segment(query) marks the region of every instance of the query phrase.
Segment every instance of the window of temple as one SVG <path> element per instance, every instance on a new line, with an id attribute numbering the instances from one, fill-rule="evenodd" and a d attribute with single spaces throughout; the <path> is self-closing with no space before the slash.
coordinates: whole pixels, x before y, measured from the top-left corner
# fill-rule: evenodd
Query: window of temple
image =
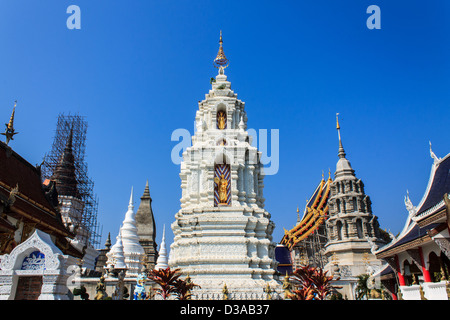
<path id="1" fill-rule="evenodd" d="M 361 239 L 363 238 L 363 228 L 361 219 L 357 219 L 356 222 L 356 229 L 358 238 Z"/>
<path id="2" fill-rule="evenodd" d="M 353 211 L 358 211 L 357 203 L 357 199 L 355 197 L 352 199 L 353 203 Z"/>
<path id="3" fill-rule="evenodd" d="M 342 232 L 342 228 L 343 226 L 341 221 L 337 221 L 336 225 L 337 231 L 337 240 L 341 240 L 343 239 Z"/>

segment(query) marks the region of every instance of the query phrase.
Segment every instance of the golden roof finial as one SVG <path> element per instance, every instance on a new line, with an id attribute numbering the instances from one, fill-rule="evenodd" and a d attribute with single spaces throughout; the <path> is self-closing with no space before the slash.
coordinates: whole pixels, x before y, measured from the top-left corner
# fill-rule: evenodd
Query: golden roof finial
<path id="1" fill-rule="evenodd" d="M 220 37 L 219 41 L 220 47 L 219 45 L 219 50 L 216 57 L 213 62 L 214 66 L 223 72 L 223 71 L 229 64 L 229 62 L 225 55 L 223 50 L 223 46 L 222 31 L 220 31 Z"/>
<path id="2" fill-rule="evenodd" d="M 336 129 L 339 130 L 340 130 L 340 128 L 338 118 L 339 113 L 336 113 Z"/>
<path id="3" fill-rule="evenodd" d="M 9 123 L 5 124 L 6 125 L 6 129 L 4 133 L 1 133 L 1 134 L 6 136 L 6 144 L 8 145 L 10 140 L 14 140 L 13 137 L 16 134 L 18 134 L 18 132 L 15 132 L 15 130 L 13 126 L 14 122 L 15 110 L 17 104 L 17 100 L 16 100 L 14 105 L 12 113 L 10 118 Z"/>

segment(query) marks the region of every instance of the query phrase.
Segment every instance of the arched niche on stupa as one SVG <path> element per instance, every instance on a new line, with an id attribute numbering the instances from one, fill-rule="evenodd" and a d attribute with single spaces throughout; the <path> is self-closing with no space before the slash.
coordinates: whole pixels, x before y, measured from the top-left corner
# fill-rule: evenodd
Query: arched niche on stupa
<path id="1" fill-rule="evenodd" d="M 214 207 L 225 206 L 231 206 L 231 167 L 230 165 L 232 162 L 229 156 L 226 152 L 221 152 L 215 157 L 214 170 Z"/>
<path id="2" fill-rule="evenodd" d="M 212 107 L 211 111 L 213 119 L 212 120 L 216 129 L 223 130 L 229 128 L 229 118 L 227 108 L 228 110 L 226 103 L 222 101 L 220 101 Z"/>

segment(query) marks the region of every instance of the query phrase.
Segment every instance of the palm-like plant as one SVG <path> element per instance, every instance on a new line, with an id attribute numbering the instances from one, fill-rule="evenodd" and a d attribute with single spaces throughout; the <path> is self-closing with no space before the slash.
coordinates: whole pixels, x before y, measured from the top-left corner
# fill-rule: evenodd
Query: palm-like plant
<path id="1" fill-rule="evenodd" d="M 165 300 L 173 293 L 177 291 L 176 286 L 177 281 L 181 274 L 179 268 L 172 270 L 171 271 L 169 267 L 165 269 L 154 269 L 149 272 L 148 278 L 152 280 L 157 283 L 161 287 L 156 292 L 161 295 L 164 300 Z"/>
<path id="2" fill-rule="evenodd" d="M 370 294 L 370 290 L 367 283 L 370 276 L 369 274 L 362 274 L 357 276 L 358 280 L 357 281 L 357 285 L 355 289 L 356 297 L 357 300 L 362 300 L 365 296 L 367 300 Z"/>

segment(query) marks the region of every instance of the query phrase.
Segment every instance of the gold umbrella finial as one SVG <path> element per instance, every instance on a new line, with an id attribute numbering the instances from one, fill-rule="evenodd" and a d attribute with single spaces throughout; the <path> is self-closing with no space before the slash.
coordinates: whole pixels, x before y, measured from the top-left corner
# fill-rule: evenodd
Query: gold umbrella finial
<path id="1" fill-rule="evenodd" d="M 222 31 L 220 31 L 219 48 L 219 50 L 215 59 L 213 63 L 216 68 L 218 68 L 223 74 L 223 70 L 229 65 L 229 61 L 224 54 L 223 45 Z"/>

